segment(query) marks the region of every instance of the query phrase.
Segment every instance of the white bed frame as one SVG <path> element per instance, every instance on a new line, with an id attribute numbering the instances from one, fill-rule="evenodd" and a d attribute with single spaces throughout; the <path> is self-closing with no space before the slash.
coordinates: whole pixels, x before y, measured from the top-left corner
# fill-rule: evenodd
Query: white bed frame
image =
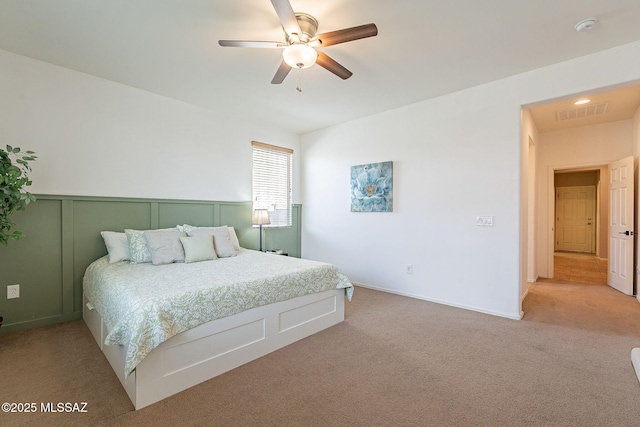
<path id="1" fill-rule="evenodd" d="M 633 348 L 631 351 L 631 360 L 634 371 L 639 382 L 640 382 L 640 348 Z"/>
<path id="2" fill-rule="evenodd" d="M 150 352 L 127 378 L 124 377 L 127 346 L 108 346 L 103 344 L 108 332 L 100 315 L 85 295 L 83 307 L 83 318 L 126 391 L 136 410 L 140 409 L 258 358 L 336 324 L 344 320 L 344 288 L 312 294 L 256 308 L 198 326 L 173 337 Z"/>

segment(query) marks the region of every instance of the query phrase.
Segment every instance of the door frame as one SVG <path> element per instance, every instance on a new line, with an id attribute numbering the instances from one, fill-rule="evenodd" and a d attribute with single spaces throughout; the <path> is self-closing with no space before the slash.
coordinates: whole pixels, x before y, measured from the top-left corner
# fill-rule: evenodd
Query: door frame
<path id="1" fill-rule="evenodd" d="M 548 166 L 547 192 L 547 223 L 549 224 L 547 232 L 547 268 L 548 276 L 552 278 L 554 274 L 555 233 L 555 228 L 556 224 L 555 217 L 555 171 L 573 171 L 577 172 L 582 171 L 598 169 L 605 167 L 616 160 L 611 160 L 604 162 L 585 163 L 564 165 L 552 165 Z M 596 185 L 596 200 L 600 200 L 601 185 Z M 599 256 L 599 240 L 598 233 L 596 233 L 596 255 Z M 599 211 L 597 214 L 597 220 L 596 231 L 602 229 L 599 225 L 600 219 Z"/>

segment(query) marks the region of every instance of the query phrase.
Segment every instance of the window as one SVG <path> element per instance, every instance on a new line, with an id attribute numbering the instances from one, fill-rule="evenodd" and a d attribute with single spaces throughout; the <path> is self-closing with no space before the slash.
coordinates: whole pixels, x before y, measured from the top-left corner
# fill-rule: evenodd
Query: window
<path id="1" fill-rule="evenodd" d="M 253 157 L 253 172 L 252 176 L 253 196 L 253 209 L 267 209 L 269 213 L 269 219 L 271 224 L 266 227 L 280 227 L 292 225 L 292 160 L 293 150 L 253 141 L 252 145 Z"/>

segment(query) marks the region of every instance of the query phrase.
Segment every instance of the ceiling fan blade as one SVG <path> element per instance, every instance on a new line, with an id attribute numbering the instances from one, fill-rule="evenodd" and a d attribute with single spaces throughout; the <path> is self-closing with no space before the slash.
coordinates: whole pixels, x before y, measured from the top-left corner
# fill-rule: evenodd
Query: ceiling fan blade
<path id="1" fill-rule="evenodd" d="M 316 36 L 314 39 L 321 41 L 321 46 L 324 47 L 360 39 L 375 36 L 378 34 L 378 30 L 375 24 L 373 23 L 325 33 Z"/>
<path id="2" fill-rule="evenodd" d="M 283 61 L 279 67 L 271 82 L 273 84 L 281 84 L 290 71 L 291 67 Z"/>
<path id="3" fill-rule="evenodd" d="M 281 48 L 285 46 L 281 42 L 267 41 L 254 41 L 232 40 L 219 40 L 219 45 L 225 47 L 237 47 L 260 48 Z"/>
<path id="4" fill-rule="evenodd" d="M 318 55 L 316 63 L 320 66 L 331 72 L 344 80 L 345 80 L 352 76 L 353 73 L 348 70 L 337 62 L 322 52 L 318 51 Z"/>
<path id="5" fill-rule="evenodd" d="M 301 34 L 301 30 L 291 5 L 288 0 L 270 0 L 286 33 L 290 36 L 294 34 L 298 35 L 298 39 Z"/>

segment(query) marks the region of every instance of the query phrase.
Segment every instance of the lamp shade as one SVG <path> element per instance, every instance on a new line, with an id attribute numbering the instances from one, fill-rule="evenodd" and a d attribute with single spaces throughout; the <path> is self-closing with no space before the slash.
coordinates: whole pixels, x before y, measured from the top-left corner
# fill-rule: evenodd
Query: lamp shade
<path id="1" fill-rule="evenodd" d="M 255 209 L 253 213 L 253 217 L 252 222 L 255 225 L 261 225 L 270 224 L 269 216 L 268 214 L 268 210 L 266 209 Z"/>
<path id="2" fill-rule="evenodd" d="M 314 48 L 304 44 L 293 44 L 283 49 L 283 59 L 291 68 L 307 68 L 315 64 L 318 54 Z"/>

